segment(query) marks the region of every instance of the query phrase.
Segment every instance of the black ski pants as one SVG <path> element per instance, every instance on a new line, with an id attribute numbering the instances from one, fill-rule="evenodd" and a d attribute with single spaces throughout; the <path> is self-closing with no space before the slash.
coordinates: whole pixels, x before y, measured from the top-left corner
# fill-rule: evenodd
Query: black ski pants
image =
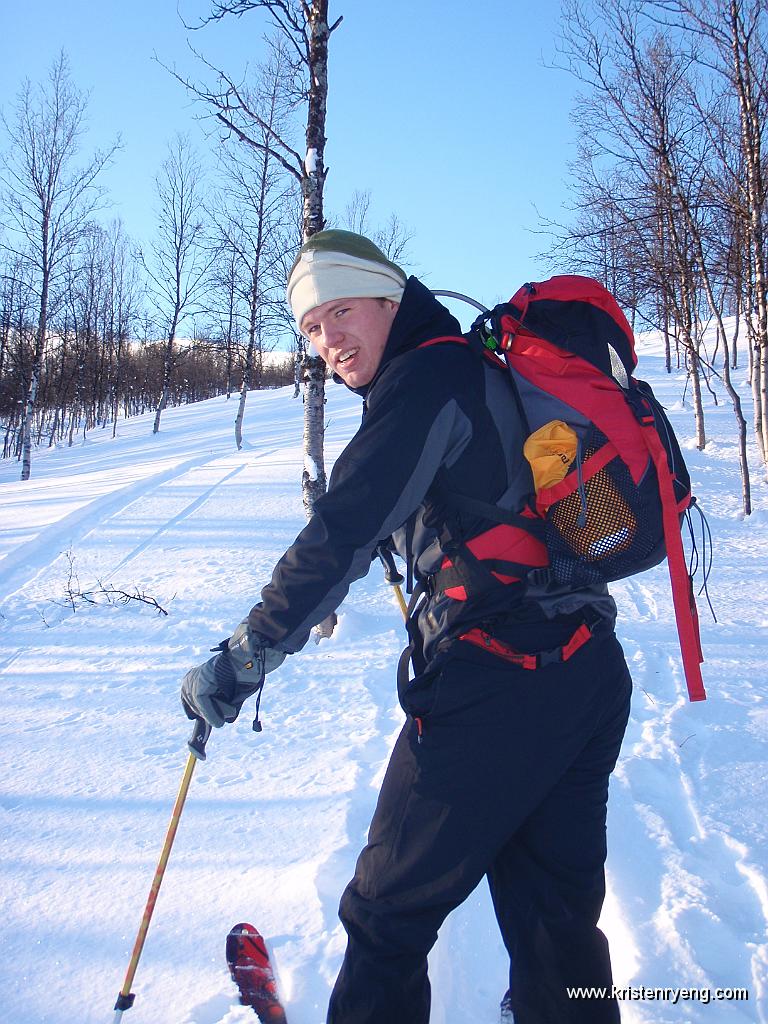
<path id="1" fill-rule="evenodd" d="M 463 641 L 456 644 L 438 672 L 414 681 L 420 710 L 427 690 L 432 703 L 422 718 L 421 742 L 415 720 L 409 718 L 394 746 L 364 850 L 341 900 L 340 916 L 349 937 L 346 953 L 330 1002 L 327 1024 L 427 1024 L 431 1007 L 426 958 L 444 919 L 487 875 L 499 926 L 510 955 L 510 988 L 516 1024 L 615 1024 L 620 1018 L 615 999 L 572 999 L 568 987 L 606 987 L 610 993 L 612 978 L 607 941 L 597 925 L 605 893 L 606 815 L 609 776 L 614 767 L 628 719 L 631 682 L 621 647 L 612 632 L 594 636 L 568 660 L 532 671 L 517 667 Z"/>

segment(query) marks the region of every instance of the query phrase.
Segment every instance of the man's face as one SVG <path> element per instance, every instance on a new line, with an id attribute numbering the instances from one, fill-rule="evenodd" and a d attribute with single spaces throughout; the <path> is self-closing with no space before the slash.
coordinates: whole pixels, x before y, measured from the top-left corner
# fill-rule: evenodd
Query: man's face
<path id="1" fill-rule="evenodd" d="M 399 307 L 397 303 L 386 299 L 361 298 L 331 300 L 316 307 L 304 315 L 301 322 L 301 330 L 329 366 L 353 389 L 369 384 L 378 369 L 394 318 Z"/>

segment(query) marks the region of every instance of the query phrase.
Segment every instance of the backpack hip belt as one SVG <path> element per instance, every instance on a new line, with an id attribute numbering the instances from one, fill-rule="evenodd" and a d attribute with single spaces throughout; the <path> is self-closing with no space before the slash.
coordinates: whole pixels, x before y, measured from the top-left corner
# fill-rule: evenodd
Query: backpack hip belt
<path id="1" fill-rule="evenodd" d="M 567 661 L 593 637 L 593 631 L 587 623 L 583 623 L 574 632 L 567 642 L 559 647 L 533 653 L 521 652 L 494 637 L 479 626 L 460 635 L 458 639 L 475 645 L 502 659 L 527 670 L 537 670 L 555 664 Z"/>

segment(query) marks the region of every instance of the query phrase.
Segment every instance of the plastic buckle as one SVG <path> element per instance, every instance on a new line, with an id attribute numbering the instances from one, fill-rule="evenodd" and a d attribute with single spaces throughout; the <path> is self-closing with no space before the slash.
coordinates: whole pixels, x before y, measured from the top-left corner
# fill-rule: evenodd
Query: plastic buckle
<path id="1" fill-rule="evenodd" d="M 527 573 L 526 578 L 527 583 L 531 586 L 538 587 L 545 587 L 551 582 L 552 574 L 550 567 L 540 567 L 532 569 Z"/>
<path id="2" fill-rule="evenodd" d="M 537 656 L 540 669 L 555 664 L 559 664 L 562 660 L 562 648 L 556 648 L 551 650 L 539 652 Z"/>

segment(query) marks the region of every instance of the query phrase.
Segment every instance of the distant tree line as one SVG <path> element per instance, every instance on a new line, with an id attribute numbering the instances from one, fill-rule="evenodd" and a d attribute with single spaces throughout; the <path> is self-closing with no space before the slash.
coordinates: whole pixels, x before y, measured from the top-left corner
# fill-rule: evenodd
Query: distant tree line
<path id="1" fill-rule="evenodd" d="M 99 183 L 102 172 L 119 155 L 120 141 L 83 158 L 81 141 L 86 127 L 87 100 L 73 83 L 66 54 L 58 55 L 44 83 L 23 82 L 14 103 L 0 112 L 0 423 L 3 458 L 17 457 L 27 480 L 35 445 L 69 444 L 92 428 L 116 430 L 120 418 L 155 411 L 153 431 L 158 432 L 165 407 L 225 394 L 238 397 L 234 426 L 235 443 L 241 447 L 245 400 L 250 389 L 293 383 L 299 394 L 300 359 L 306 355 L 283 298 L 287 272 L 304 237 L 322 226 L 322 203 L 308 178 L 321 187 L 325 173 L 316 158 L 309 176 L 303 159 L 289 144 L 296 110 L 306 103 L 306 85 L 319 77 L 307 70 L 320 60 L 312 39 L 327 32 L 327 0 L 314 0 L 307 8 L 286 0 L 275 5 L 249 0 L 248 9 L 293 13 L 267 46 L 268 58 L 244 84 L 200 59 L 202 68 L 219 83 L 209 89 L 171 72 L 219 128 L 213 168 L 205 172 L 201 156 L 183 133 L 172 139 L 155 179 L 154 234 L 140 243 L 128 237 L 120 220 L 105 221 L 108 198 Z M 357 191 L 338 222 L 372 235 L 393 260 L 403 260 L 409 236 L 394 214 L 382 231 L 368 224 L 370 193 Z M 304 366 L 305 396 L 320 394 L 313 452 L 322 442 L 322 389 Z M 238 5 L 218 4 L 211 18 L 240 13 Z M 322 137 L 324 117 L 308 133 L 310 141 Z M 287 365 L 270 355 L 278 345 L 287 352 Z M 306 360 L 316 377 L 318 359 Z M 324 110 L 324 95 L 315 102 Z"/>
<path id="2" fill-rule="evenodd" d="M 215 180 L 207 180 L 189 139 L 180 134 L 171 143 L 156 179 L 155 233 L 146 248 L 129 240 L 119 219 L 105 226 L 99 219 L 107 200 L 98 177 L 119 150 L 119 142 L 82 160 L 80 140 L 85 128 L 86 100 L 73 83 L 65 54 L 56 59 L 44 84 L 23 83 L 12 110 L 2 112 L 3 146 L 0 167 L 0 419 L 3 435 L 3 457 L 17 457 L 22 462 L 22 478 L 29 478 L 34 445 L 72 443 L 79 433 L 110 425 L 114 434 L 119 418 L 155 410 L 155 431 L 165 407 L 230 393 L 240 395 L 236 443 L 242 443 L 242 411 L 248 389 L 294 383 L 290 352 L 281 366 L 265 356 L 281 341 L 297 341 L 283 301 L 286 263 L 301 244 L 295 214 L 301 196 L 267 159 L 258 160 L 242 147 L 221 145 Z M 280 79 L 274 68 L 265 70 L 255 103 L 267 103 L 273 123 L 280 113 Z"/>
<path id="3" fill-rule="evenodd" d="M 556 240 L 549 254 L 562 266 L 598 277 L 633 315 L 635 327 L 660 329 L 665 339 L 667 368 L 684 366 L 688 373 L 699 449 L 707 444 L 703 391 L 708 388 L 717 399 L 716 380 L 730 397 L 738 427 L 744 512 L 751 512 L 746 419 L 731 373 L 743 364 L 752 384 L 752 428 L 764 465 L 768 468 L 768 229 L 766 221 L 767 154 L 763 144 L 768 96 L 768 6 L 764 0 L 616 0 L 598 9 L 575 0 L 564 0 L 561 52 L 565 65 L 583 85 L 573 116 L 578 135 L 577 156 L 571 167 L 575 217 L 567 225 L 548 224 Z M 717 342 L 707 350 L 703 334 L 713 324 Z M 724 317 L 735 317 L 733 330 L 725 330 Z"/>

